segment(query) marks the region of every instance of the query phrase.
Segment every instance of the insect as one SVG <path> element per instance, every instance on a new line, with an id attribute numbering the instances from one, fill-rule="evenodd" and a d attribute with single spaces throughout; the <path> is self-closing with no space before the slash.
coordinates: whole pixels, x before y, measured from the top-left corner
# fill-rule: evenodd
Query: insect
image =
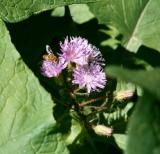
<path id="1" fill-rule="evenodd" d="M 46 45 L 46 52 L 48 53 L 43 55 L 43 59 L 49 61 L 53 61 L 53 62 L 57 61 L 57 57 L 54 55 L 52 50 L 50 46 L 48 45 Z"/>

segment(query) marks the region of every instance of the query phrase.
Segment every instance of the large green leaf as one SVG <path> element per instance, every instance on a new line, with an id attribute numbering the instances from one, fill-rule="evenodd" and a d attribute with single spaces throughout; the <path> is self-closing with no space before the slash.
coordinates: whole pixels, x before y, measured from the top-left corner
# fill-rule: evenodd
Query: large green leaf
<path id="1" fill-rule="evenodd" d="M 9 34 L 2 20 L 0 20 L 0 83 L 0 154 L 37 154 L 64 154 L 68 153 L 68 151 L 61 139 L 61 135 L 56 132 L 56 123 L 52 116 L 52 112 L 53 102 L 50 96 L 40 85 L 40 84 L 36 78 L 23 62 L 15 48 L 12 44 L 10 39 Z"/>
<path id="2" fill-rule="evenodd" d="M 160 152 L 160 114 L 159 110 L 160 106 L 159 103 L 154 103 L 155 100 L 148 94 L 147 94 L 143 96 L 143 97 L 137 105 L 133 114 L 130 120 L 129 126 L 128 137 L 128 142 L 127 147 L 126 154 L 159 154 Z"/>
<path id="3" fill-rule="evenodd" d="M 13 0 L 10 1 L 6 0 L 1 0 L 0 3 L 0 15 L 3 20 L 10 22 L 17 22 L 22 20 L 25 19 L 33 14 L 34 14 L 47 10 L 52 9 L 56 7 L 61 6 L 77 3 L 84 3 L 95 2 L 99 0 L 40 0 L 42 1 L 38 0 Z"/>
<path id="4" fill-rule="evenodd" d="M 156 68 L 152 70 L 147 71 L 143 70 L 133 70 L 125 69 L 120 67 L 112 66 L 111 68 L 111 66 L 106 69 L 108 75 L 124 80 L 128 82 L 132 82 L 137 84 L 139 85 L 150 92 L 153 96 L 156 96 L 159 100 L 160 98 L 160 89 L 159 91 L 160 83 L 160 68 Z"/>
<path id="5" fill-rule="evenodd" d="M 160 1 L 158 0 L 103 0 L 100 2 L 94 3 L 89 5 L 92 11 L 98 18 L 101 23 L 110 24 L 115 26 L 120 32 L 123 36 L 122 43 L 128 50 L 136 52 L 141 45 L 144 45 L 155 49 L 160 51 L 160 42 L 159 44 L 160 36 L 160 10 L 159 12 Z"/>

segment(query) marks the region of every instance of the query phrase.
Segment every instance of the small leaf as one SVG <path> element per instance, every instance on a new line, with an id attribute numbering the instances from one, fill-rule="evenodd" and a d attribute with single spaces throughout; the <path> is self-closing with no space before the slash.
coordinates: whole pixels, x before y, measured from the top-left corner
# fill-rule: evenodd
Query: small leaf
<path id="1" fill-rule="evenodd" d="M 59 17 L 63 17 L 65 14 L 65 7 L 61 6 L 63 7 L 58 7 L 53 10 L 51 14 L 52 16 Z"/>
<path id="2" fill-rule="evenodd" d="M 94 19 L 94 15 L 90 12 L 89 7 L 85 4 L 74 4 L 69 6 L 71 15 L 74 21 L 77 23 L 81 24 L 86 22 L 92 19 L 93 17 Z"/>
<path id="3" fill-rule="evenodd" d="M 75 22 L 81 24 L 86 22 L 92 19 L 93 17 L 94 19 L 94 15 L 89 11 L 89 8 L 87 4 L 72 4 L 74 5 L 70 5 L 69 7 L 72 18 Z M 65 8 L 63 7 L 57 7 L 57 9 L 56 7 L 52 13 L 53 16 L 61 17 L 64 16 L 65 12 Z"/>
<path id="4" fill-rule="evenodd" d="M 72 124 L 70 132 L 67 137 L 65 141 L 67 145 L 71 144 L 77 139 L 80 134 L 82 130 L 81 126 L 80 126 L 79 122 L 73 119 L 72 120 Z"/>
<path id="5" fill-rule="evenodd" d="M 122 134 L 113 134 L 114 137 L 117 144 L 121 149 L 125 151 L 126 150 L 127 136 L 128 135 Z"/>

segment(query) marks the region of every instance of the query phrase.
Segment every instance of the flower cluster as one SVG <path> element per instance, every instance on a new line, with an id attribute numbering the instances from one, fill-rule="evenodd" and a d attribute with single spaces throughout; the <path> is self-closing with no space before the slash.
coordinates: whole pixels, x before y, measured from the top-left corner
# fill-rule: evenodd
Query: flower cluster
<path id="1" fill-rule="evenodd" d="M 69 39 L 67 36 L 63 43 L 61 42 L 60 41 L 61 52 L 58 59 L 54 61 L 53 61 L 46 59 L 43 61 L 41 69 L 44 76 L 51 77 L 55 77 L 59 75 L 63 69 L 64 69 L 70 64 L 74 64 L 73 71 L 72 69 L 73 75 L 73 79 L 72 84 L 79 85 L 80 90 L 81 89 L 86 89 L 88 93 L 92 92 L 93 91 L 99 91 L 99 90 L 104 88 L 106 83 L 106 76 L 104 72 L 102 67 L 104 64 L 104 60 L 100 51 L 96 47 L 89 43 L 86 39 L 79 37 L 70 37 Z"/>

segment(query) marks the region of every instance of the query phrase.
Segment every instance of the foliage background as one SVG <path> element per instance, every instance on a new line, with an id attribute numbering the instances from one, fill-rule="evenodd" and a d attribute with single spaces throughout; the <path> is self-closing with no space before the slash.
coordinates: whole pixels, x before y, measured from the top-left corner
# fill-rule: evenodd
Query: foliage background
<path id="1" fill-rule="evenodd" d="M 92 153 L 123 153 L 130 154 L 160 154 L 160 119 L 159 107 L 160 93 L 160 53 L 159 55 L 160 47 L 159 41 L 160 37 L 160 15 L 159 8 L 160 4 L 159 0 L 74 0 L 33 0 L 16 0 L 12 1 L 0 0 L 0 103 L 0 154 L 7 154 L 11 153 L 16 154 L 43 154 Z M 50 44 L 55 51 L 59 51 L 58 41 L 63 40 L 66 35 L 71 36 L 81 36 L 86 38 L 93 44 L 99 47 L 106 61 L 106 73 L 108 77 L 108 82 L 106 90 L 110 92 L 129 88 L 136 90 L 134 98 L 126 103 L 126 108 L 120 113 L 116 112 L 109 117 L 107 113 L 100 116 L 100 121 L 108 125 L 110 120 L 114 130 L 113 136 L 109 138 L 96 135 L 93 132 L 89 133 L 83 130 L 79 122 L 71 118 L 69 110 L 55 101 L 55 96 L 60 98 L 63 95 L 65 102 L 67 98 L 57 84 L 55 80 L 49 80 L 43 77 L 40 73 L 40 62 L 45 49 L 45 44 Z"/>

